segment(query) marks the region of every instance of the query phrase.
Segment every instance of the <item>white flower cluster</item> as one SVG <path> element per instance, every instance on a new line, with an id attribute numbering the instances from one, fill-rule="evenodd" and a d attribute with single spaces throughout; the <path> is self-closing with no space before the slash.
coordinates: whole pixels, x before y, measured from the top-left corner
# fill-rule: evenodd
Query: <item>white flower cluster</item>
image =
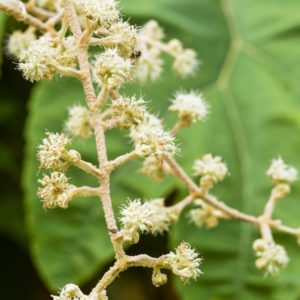
<path id="1" fill-rule="evenodd" d="M 157 159 L 155 156 L 149 156 L 144 159 L 142 166 L 139 171 L 142 175 L 148 176 L 154 179 L 155 180 L 159 180 L 163 178 L 166 175 L 172 174 L 172 171 L 170 167 L 166 161 Z"/>
<path id="2" fill-rule="evenodd" d="M 104 86 L 105 84 L 108 89 L 114 89 L 118 88 L 127 81 L 131 79 L 131 69 L 132 67 L 130 59 L 124 58 L 120 56 L 117 49 L 107 49 L 97 57 L 96 61 L 95 66 L 96 73 Z"/>
<path id="3" fill-rule="evenodd" d="M 127 22 L 119 22 L 112 24 L 112 25 L 109 29 L 110 34 L 110 38 L 113 39 L 117 40 L 117 44 L 116 46 L 121 56 L 129 58 L 137 52 L 137 31 L 135 27 L 131 25 Z"/>
<path id="4" fill-rule="evenodd" d="M 74 0 L 78 12 L 90 19 L 102 27 L 106 28 L 110 26 L 110 25 L 118 20 L 120 16 L 119 17 L 118 3 L 114 0 Z"/>
<path id="5" fill-rule="evenodd" d="M 189 126 L 193 123 L 199 121 L 203 121 L 206 117 L 208 113 L 208 106 L 204 99 L 203 99 L 202 95 L 197 92 L 192 91 L 188 93 L 186 92 L 180 92 L 176 93 L 175 98 L 172 102 L 172 104 L 169 108 L 170 112 L 171 111 L 177 112 L 181 121 L 185 126 Z"/>
<path id="6" fill-rule="evenodd" d="M 166 46 L 168 50 L 175 58 L 173 65 L 173 70 L 179 74 L 180 76 L 185 77 L 194 73 L 198 65 L 197 56 L 196 52 L 192 49 L 184 49 L 182 44 L 179 40 L 175 39 L 172 39 Z"/>
<path id="7" fill-rule="evenodd" d="M 66 286 L 61 289 L 60 294 L 59 296 L 52 296 L 53 300 L 108 300 L 108 298 L 106 295 L 106 291 L 104 291 L 99 295 L 100 294 L 94 295 L 84 295 L 83 293 L 77 285 L 73 284 L 67 284 Z"/>
<path id="8" fill-rule="evenodd" d="M 64 173 L 58 172 L 53 172 L 50 176 L 46 175 L 41 179 L 39 181 L 43 187 L 38 189 L 38 195 L 43 201 L 43 208 L 53 208 L 57 206 L 62 208 L 66 208 L 74 190 L 76 187 L 68 183 L 68 179 Z"/>
<path id="9" fill-rule="evenodd" d="M 154 116 L 149 114 L 146 114 L 143 122 L 136 126 L 131 129 L 130 137 L 133 139 L 137 153 L 141 156 L 150 156 L 154 157 L 160 161 L 164 156 L 170 156 L 174 155 L 176 151 L 175 138 L 169 133 L 164 131 L 161 124 L 160 120 Z"/>
<path id="10" fill-rule="evenodd" d="M 193 73 L 198 64 L 195 51 L 191 49 L 184 49 L 180 41 L 176 40 L 171 40 L 168 44 L 163 43 L 164 33 L 162 29 L 155 20 L 151 20 L 142 27 L 138 35 L 141 54 L 137 60 L 135 74 L 137 79 L 144 83 L 148 80 L 155 80 L 161 74 L 163 62 L 161 58 L 161 55 L 163 51 L 173 56 L 174 57 L 173 70 L 183 77 L 185 77 Z"/>
<path id="11" fill-rule="evenodd" d="M 268 177 L 276 184 L 281 183 L 291 183 L 297 179 L 297 171 L 294 167 L 286 165 L 284 161 L 280 158 L 278 158 L 273 160 L 271 165 L 267 172 Z"/>
<path id="12" fill-rule="evenodd" d="M 264 271 L 266 275 L 270 275 L 273 276 L 277 275 L 282 268 L 286 267 L 289 261 L 289 259 L 285 250 L 281 245 L 278 245 L 273 242 L 267 242 L 263 239 L 259 239 L 254 241 L 253 248 L 258 258 L 255 264 L 258 269 Z"/>
<path id="13" fill-rule="evenodd" d="M 28 80 L 32 82 L 40 80 L 51 80 L 58 71 L 57 69 L 57 65 L 66 66 L 64 67 L 73 66 L 77 63 L 76 47 L 72 38 L 68 38 L 63 42 L 67 45 L 64 47 L 49 37 L 43 36 L 38 39 L 33 41 L 32 41 L 27 49 L 26 48 L 20 53 L 19 58 L 20 59 L 19 68 L 23 73 L 24 77 Z"/>
<path id="14" fill-rule="evenodd" d="M 175 253 L 171 252 L 165 256 L 165 263 L 168 265 L 172 272 L 180 278 L 182 282 L 187 283 L 191 279 L 196 279 L 201 273 L 200 266 L 202 259 L 198 257 L 198 253 L 193 249 L 192 249 L 188 243 L 182 242 L 177 248 Z"/>
<path id="15" fill-rule="evenodd" d="M 217 181 L 222 181 L 228 173 L 228 170 L 226 164 L 222 162 L 222 161 L 221 157 L 217 156 L 213 157 L 211 154 L 207 154 L 203 156 L 201 160 L 196 160 L 193 167 L 196 176 L 201 176 L 201 180 L 200 184 L 209 187 L 215 183 L 219 182 Z"/>
<path id="16" fill-rule="evenodd" d="M 189 216 L 191 220 L 196 226 L 201 227 L 205 226 L 208 228 L 212 228 L 217 226 L 220 218 L 221 219 L 227 218 L 226 217 L 223 212 L 205 203 L 201 200 L 197 200 L 196 199 L 195 204 L 199 206 L 199 207 L 190 210 L 189 215 Z"/>
<path id="17" fill-rule="evenodd" d="M 67 150 L 66 148 L 71 142 L 69 138 L 65 134 L 61 133 L 47 133 L 48 137 L 43 139 L 42 144 L 38 148 L 38 158 L 40 162 L 40 167 L 46 169 L 57 171 L 64 171 L 72 164 L 79 160 L 80 160 L 80 155 L 77 151 L 73 150 Z"/>
<path id="18" fill-rule="evenodd" d="M 90 137 L 93 132 L 92 122 L 91 117 L 89 110 L 85 107 L 83 106 L 78 105 L 71 107 L 69 110 L 69 115 L 68 119 L 66 123 L 66 129 L 76 137 L 85 139 L 86 138 Z"/>
<path id="19" fill-rule="evenodd" d="M 164 205 L 164 199 L 156 199 L 142 203 L 140 200 L 136 199 L 137 200 L 130 201 L 127 205 L 122 208 L 120 222 L 121 220 L 124 239 L 132 243 L 136 243 L 139 241 L 139 237 L 140 233 L 149 233 L 154 235 L 161 234 L 169 229 L 170 223 L 171 221 L 168 213 L 168 209 Z"/>
<path id="20" fill-rule="evenodd" d="M 128 129 L 139 124 L 143 121 L 145 116 L 147 112 L 145 102 L 142 98 L 137 99 L 134 97 L 130 98 L 120 98 L 113 101 L 111 106 L 112 112 L 112 118 L 113 118 L 112 122 L 115 121 L 117 127 Z"/>
<path id="21" fill-rule="evenodd" d="M 7 47 L 8 53 L 16 57 L 17 58 L 19 58 L 22 51 L 27 50 L 30 45 L 36 38 L 34 31 L 30 29 L 28 29 L 24 32 L 23 32 L 19 30 L 13 32 L 10 36 L 8 40 Z"/>

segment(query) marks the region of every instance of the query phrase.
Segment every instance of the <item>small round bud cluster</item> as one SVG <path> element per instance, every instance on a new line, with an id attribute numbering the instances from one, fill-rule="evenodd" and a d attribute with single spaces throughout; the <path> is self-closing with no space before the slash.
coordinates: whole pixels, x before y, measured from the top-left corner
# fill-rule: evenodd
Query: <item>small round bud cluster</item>
<path id="1" fill-rule="evenodd" d="M 183 125 L 188 126 L 198 121 L 203 121 L 206 117 L 208 113 L 208 105 L 204 100 L 201 94 L 192 91 L 188 93 L 180 92 L 176 93 L 175 98 L 172 103 L 168 110 L 172 111 L 177 112 L 181 121 Z"/>
<path id="2" fill-rule="evenodd" d="M 25 78 L 26 79 L 32 82 L 40 80 L 51 80 L 57 72 L 58 74 L 57 65 L 68 67 L 68 66 L 73 67 L 76 63 L 77 59 L 76 54 L 76 48 L 73 37 L 66 38 L 64 41 L 65 46 L 59 44 L 55 41 L 49 37 L 42 36 L 42 37 L 38 39 L 31 42 L 29 47 L 21 52 L 19 58 L 20 59 L 19 68 L 22 71 Z"/>
<path id="3" fill-rule="evenodd" d="M 160 161 L 164 156 L 170 156 L 174 155 L 176 151 L 175 138 L 169 133 L 164 131 L 161 124 L 160 120 L 153 115 L 147 114 L 144 119 L 142 123 L 132 129 L 130 135 L 135 143 L 135 147 L 138 155 L 143 156 L 150 156 L 154 157 Z"/>
<path id="4" fill-rule="evenodd" d="M 129 59 L 124 58 L 120 56 L 117 49 L 108 49 L 101 53 L 97 58 L 95 65 L 96 74 L 104 85 L 106 85 L 108 89 L 114 89 L 119 88 L 122 84 L 131 79 L 131 63 Z"/>
<path id="5" fill-rule="evenodd" d="M 93 128 L 91 122 L 91 118 L 89 110 L 85 107 L 83 106 L 78 105 L 71 107 L 69 110 L 69 117 L 66 123 L 66 127 L 68 131 L 72 133 L 75 137 L 86 139 L 86 138 L 90 137 L 93 132 Z"/>
<path id="6" fill-rule="evenodd" d="M 162 273 L 160 268 L 155 268 L 153 269 L 152 278 L 152 282 L 155 287 L 159 287 L 165 284 L 166 284 L 168 279 L 166 274 Z"/>
<path id="7" fill-rule="evenodd" d="M 180 76 L 185 77 L 194 73 L 198 65 L 197 56 L 196 52 L 194 50 L 190 49 L 184 49 L 182 44 L 179 40 L 175 39 L 172 39 L 166 46 L 170 54 L 171 53 L 175 58 L 175 59 L 173 63 L 173 70 L 179 74 Z"/>
<path id="8" fill-rule="evenodd" d="M 172 171 L 168 164 L 164 161 L 158 159 L 154 156 L 149 156 L 144 159 L 142 166 L 139 171 L 142 175 L 148 176 L 154 179 L 155 180 L 161 180 L 164 176 L 172 173 Z"/>
<path id="9" fill-rule="evenodd" d="M 169 229 L 170 223 L 170 219 L 168 215 L 168 211 L 164 205 L 164 199 L 157 199 L 149 201 L 142 203 L 137 198 L 136 200 L 130 201 L 127 206 L 124 206 L 121 211 L 121 216 L 120 220 L 122 224 L 124 239 L 132 243 L 137 243 L 139 240 L 139 233 L 149 233 L 154 235 L 161 234 Z"/>
<path id="10" fill-rule="evenodd" d="M 116 123 L 117 127 L 128 129 L 139 124 L 143 121 L 146 114 L 146 110 L 145 101 L 141 98 L 137 99 L 134 97 L 130 98 L 120 98 L 112 102 L 111 108 L 113 112 L 112 115 L 113 119 Z"/>
<path id="11" fill-rule="evenodd" d="M 193 167 L 196 176 L 201 176 L 201 179 L 200 184 L 203 186 L 211 187 L 213 184 L 223 180 L 226 175 L 228 174 L 228 170 L 226 164 L 222 162 L 222 161 L 221 157 L 217 156 L 213 157 L 211 154 L 207 154 L 203 156 L 201 160 L 196 160 Z"/>
<path id="12" fill-rule="evenodd" d="M 176 248 L 176 253 L 172 252 L 164 256 L 166 257 L 165 261 L 171 270 L 175 275 L 179 276 L 182 282 L 187 283 L 191 279 L 195 279 L 202 273 L 199 267 L 201 263 L 202 259 L 198 257 L 198 253 L 193 249 L 192 249 L 188 243 L 183 242 Z"/>
<path id="13" fill-rule="evenodd" d="M 7 49 L 9 53 L 17 58 L 19 58 L 22 51 L 27 50 L 30 45 L 36 38 L 36 37 L 33 30 L 29 29 L 24 32 L 23 32 L 19 30 L 13 32 L 10 36 L 8 40 L 7 47 Z"/>
<path id="14" fill-rule="evenodd" d="M 88 296 L 84 295 L 78 286 L 74 284 L 67 284 L 66 286 L 61 289 L 60 294 L 59 296 L 52 296 L 53 300 L 95 300 Z M 94 299 L 96 300 L 96 298 Z"/>
<path id="15" fill-rule="evenodd" d="M 107 28 L 113 23 L 119 19 L 119 12 L 117 2 L 114 0 L 74 0 L 78 12 L 82 14 L 96 23 L 102 27 Z"/>
<path id="16" fill-rule="evenodd" d="M 64 173 L 58 172 L 53 172 L 50 176 L 46 175 L 41 179 L 39 181 L 43 187 L 38 189 L 38 195 L 43 201 L 43 208 L 53 208 L 57 206 L 62 208 L 66 208 L 74 190 L 76 187 L 68 183 L 68 179 Z"/>
<path id="17" fill-rule="evenodd" d="M 140 82 L 144 83 L 148 81 L 149 80 L 153 81 L 157 79 L 160 75 L 162 71 L 163 61 L 160 57 L 160 51 L 154 48 L 151 48 L 147 50 L 142 49 L 141 56 L 138 58 L 135 69 L 135 76 Z"/>
<path id="18" fill-rule="evenodd" d="M 77 151 L 73 150 L 66 150 L 67 145 L 71 143 L 70 139 L 66 135 L 62 133 L 47 133 L 48 137 L 43 139 L 42 143 L 38 148 L 38 158 L 40 162 L 40 167 L 46 169 L 58 171 L 64 171 L 72 164 L 80 160 L 80 155 Z"/>
<path id="19" fill-rule="evenodd" d="M 223 212 L 209 205 L 200 200 L 196 200 L 195 203 L 201 207 L 190 210 L 189 215 L 189 216 L 191 220 L 196 226 L 201 228 L 201 227 L 205 226 L 210 229 L 211 228 L 215 227 L 218 225 L 219 219 L 224 218 L 222 219 L 226 218 L 226 217 Z"/>
<path id="20" fill-rule="evenodd" d="M 56 68 L 52 62 L 56 62 L 56 58 L 59 54 L 59 52 L 54 41 L 47 37 L 42 37 L 37 40 L 33 41 L 27 49 L 21 52 L 20 56 L 20 60 L 19 67 L 23 74 L 26 79 L 32 82 L 40 80 L 51 80 L 56 72 Z"/>
<path id="21" fill-rule="evenodd" d="M 278 158 L 273 160 L 271 165 L 267 172 L 268 177 L 276 184 L 283 183 L 291 183 L 297 179 L 297 171 L 294 167 L 286 165 L 282 159 Z"/>
<path id="22" fill-rule="evenodd" d="M 278 245 L 273 242 L 268 242 L 262 239 L 254 240 L 253 248 L 258 258 L 255 264 L 258 269 L 264 271 L 266 275 L 274 276 L 277 275 L 282 268 L 286 267 L 289 261 L 289 259 L 285 250 L 281 245 Z"/>
<path id="23" fill-rule="evenodd" d="M 137 50 L 137 31 L 135 27 L 131 25 L 127 22 L 119 22 L 112 24 L 113 25 L 109 28 L 110 36 L 111 38 L 115 38 L 118 42 L 116 46 L 121 56 L 129 58 L 133 55 L 134 55 Z"/>
<path id="24" fill-rule="evenodd" d="M 158 78 L 161 73 L 162 69 L 163 61 L 160 57 L 161 53 L 161 49 L 157 47 L 153 46 L 146 41 L 151 41 L 155 43 L 159 42 L 163 39 L 164 35 L 163 31 L 156 21 L 152 20 L 144 25 L 141 29 L 138 36 L 141 53 L 140 57 L 136 60 L 135 76 L 138 80 L 144 83 L 148 80 L 154 80 Z"/>

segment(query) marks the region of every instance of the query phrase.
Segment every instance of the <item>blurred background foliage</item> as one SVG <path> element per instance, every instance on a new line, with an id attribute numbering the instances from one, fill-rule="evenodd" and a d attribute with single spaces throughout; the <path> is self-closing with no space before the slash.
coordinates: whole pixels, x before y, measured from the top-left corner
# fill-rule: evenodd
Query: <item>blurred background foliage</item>
<path id="1" fill-rule="evenodd" d="M 146 85 L 130 84 L 121 91 L 127 95 L 143 95 L 154 113 L 158 113 L 165 121 L 167 129 L 171 127 L 176 117 L 166 111 L 175 90 L 192 88 L 202 91 L 210 106 L 211 113 L 206 122 L 181 131 L 177 139 L 181 152 L 178 159 L 190 175 L 193 160 L 208 152 L 222 156 L 227 163 L 231 175 L 213 191 L 225 202 L 245 212 L 257 215 L 261 213 L 272 186 L 264 174 L 272 158 L 281 155 L 289 163 L 300 169 L 300 84 L 300 2 L 296 0 L 219 0 L 155 0 L 149 1 L 121 0 L 122 11 L 132 24 L 141 25 L 153 17 L 165 28 L 166 38 L 180 38 L 186 46 L 196 50 L 202 63 L 195 77 L 182 80 L 171 72 L 170 62 L 166 57 L 165 70 L 158 81 Z M 16 63 L 5 52 L 5 42 L 12 31 L 23 27 L 12 19 L 0 14 L 2 53 L 0 92 L 0 118 L 1 126 L 0 165 L 2 194 L 0 200 L 0 226 L 2 259 L 1 298 L 6 299 L 40 300 L 47 299 L 67 282 L 82 284 L 87 292 L 111 264 L 113 254 L 104 224 L 102 210 L 97 199 L 78 199 L 66 210 L 43 211 L 36 196 L 38 172 L 36 158 L 36 147 L 44 136 L 45 129 L 52 131 L 63 131 L 68 106 L 85 102 L 79 82 L 73 80 L 56 78 L 53 82 L 43 82 L 33 85 L 23 80 L 16 68 Z M 266 278 L 254 268 L 254 255 L 250 246 L 259 234 L 249 225 L 235 221 L 223 222 L 213 230 L 200 229 L 189 223 L 184 213 L 180 222 L 173 226 L 169 234 L 156 238 L 144 236 L 139 244 L 127 249 L 132 254 L 144 252 L 156 256 L 166 252 L 185 240 L 198 250 L 204 258 L 202 269 L 204 273 L 197 282 L 183 285 L 170 275 L 168 285 L 155 289 L 151 283 L 151 271 L 146 269 L 132 269 L 121 275 L 108 290 L 109 299 L 151 300 L 156 299 L 222 300 L 243 299 L 300 300 L 300 249 L 293 238 L 277 234 L 275 239 L 287 248 L 292 263 L 276 278 Z M 112 176 L 112 193 L 115 211 L 130 198 L 166 197 L 166 204 L 173 204 L 187 193 L 179 182 L 171 177 L 157 183 L 136 173 L 141 162 L 134 162 L 120 168 Z M 279 204 L 274 216 L 290 226 L 299 226 L 300 186 L 298 182 L 293 187 L 293 194 Z M 126 134 L 114 130 L 108 134 L 109 157 L 113 158 L 131 148 Z M 73 146 L 81 151 L 83 158 L 95 162 L 95 149 L 93 140 L 85 142 L 75 140 Z M 69 174 L 75 184 L 97 184 L 84 174 L 73 170 Z"/>

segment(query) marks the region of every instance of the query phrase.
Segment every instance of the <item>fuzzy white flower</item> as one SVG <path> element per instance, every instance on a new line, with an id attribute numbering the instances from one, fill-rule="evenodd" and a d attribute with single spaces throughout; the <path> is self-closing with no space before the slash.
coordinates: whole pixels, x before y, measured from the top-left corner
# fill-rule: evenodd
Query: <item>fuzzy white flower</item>
<path id="1" fill-rule="evenodd" d="M 36 37 L 33 30 L 28 29 L 24 32 L 23 32 L 19 30 L 13 32 L 10 36 L 8 40 L 7 47 L 8 53 L 18 58 L 20 56 L 21 52 L 27 49 L 30 45 L 36 38 Z"/>
<path id="2" fill-rule="evenodd" d="M 113 101 L 111 106 L 112 112 L 112 116 L 116 123 L 117 127 L 125 128 L 127 129 L 139 124 L 143 121 L 146 114 L 146 110 L 145 101 L 141 98 L 137 99 L 134 97 L 130 98 L 120 98 Z"/>
<path id="3" fill-rule="evenodd" d="M 127 22 L 118 22 L 113 24 L 112 25 L 109 29 L 110 34 L 110 36 L 118 41 L 117 46 L 117 48 L 122 57 L 130 57 L 136 53 L 137 49 L 137 31 L 135 27 L 131 25 Z"/>
<path id="4" fill-rule="evenodd" d="M 221 157 L 217 156 L 213 157 L 211 154 L 207 154 L 203 156 L 201 160 L 195 160 L 193 168 L 196 176 L 201 176 L 201 183 L 204 184 L 212 184 L 223 180 L 226 175 L 228 174 L 228 170 L 226 164 L 222 162 L 222 161 Z"/>
<path id="5" fill-rule="evenodd" d="M 69 131 L 75 136 L 79 138 L 86 138 L 90 137 L 93 131 L 93 129 L 91 123 L 91 118 L 89 110 L 85 107 L 78 105 L 74 106 L 69 109 L 69 117 L 66 123 L 66 127 L 68 131 Z"/>
<path id="6" fill-rule="evenodd" d="M 219 219 L 226 219 L 226 215 L 224 215 L 224 213 L 217 209 L 207 204 L 200 200 L 196 200 L 195 203 L 196 204 L 201 207 L 199 207 L 194 209 L 191 209 L 189 213 L 189 217 L 194 224 L 199 227 L 201 227 L 205 226 L 208 228 L 212 228 L 217 226 L 219 221 Z"/>
<path id="7" fill-rule="evenodd" d="M 278 245 L 273 242 L 267 242 L 262 239 L 259 239 L 253 242 L 253 248 L 258 258 L 255 264 L 258 269 L 264 271 L 266 275 L 270 275 L 273 276 L 277 275 L 282 268 L 286 267 L 289 261 L 289 259 L 285 250 L 281 245 Z"/>
<path id="8" fill-rule="evenodd" d="M 297 171 L 294 167 L 286 165 L 282 159 L 278 158 L 273 160 L 271 165 L 267 172 L 267 174 L 272 181 L 277 184 L 278 183 L 291 183 L 297 179 Z"/>
<path id="9" fill-rule="evenodd" d="M 172 173 L 172 171 L 168 164 L 164 161 L 162 161 L 154 156 L 149 156 L 144 159 L 142 166 L 139 171 L 142 175 L 148 176 L 154 179 L 155 180 L 160 180 L 164 176 Z"/>
<path id="10" fill-rule="evenodd" d="M 80 13 L 91 19 L 98 24 L 103 27 L 108 27 L 119 19 L 119 12 L 117 2 L 114 0 L 74 0 L 75 5 L 79 12 Z"/>
<path id="11" fill-rule="evenodd" d="M 164 156 L 170 156 L 174 155 L 176 151 L 175 138 L 170 134 L 162 129 L 161 121 L 157 118 L 151 114 L 147 114 L 144 119 L 144 121 L 137 126 L 132 129 L 130 135 L 135 143 L 135 147 L 138 155 L 143 156 L 152 156 L 160 159 Z"/>
<path id="12" fill-rule="evenodd" d="M 180 92 L 176 93 L 175 98 L 172 103 L 172 104 L 169 108 L 170 111 L 178 112 L 180 119 L 188 126 L 197 121 L 203 121 L 206 117 L 208 113 L 208 106 L 201 94 L 196 92 L 192 91 L 188 93 L 184 92 Z"/>
<path id="13" fill-rule="evenodd" d="M 33 41 L 32 41 L 29 47 L 20 53 L 20 58 L 19 69 L 22 71 L 25 78 L 26 79 L 32 82 L 40 80 L 51 80 L 57 71 L 55 66 L 56 58 L 59 54 L 59 51 L 56 46 L 55 42 L 51 39 L 47 37 L 42 37 L 38 39 Z"/>
<path id="14" fill-rule="evenodd" d="M 191 279 L 195 279 L 202 273 L 200 269 L 200 264 L 202 259 L 198 257 L 198 253 L 193 249 L 192 249 L 188 243 L 182 242 L 177 248 L 175 253 L 171 252 L 164 257 L 166 257 L 165 262 L 167 263 L 174 274 L 180 277 L 181 281 L 185 283 Z"/>
<path id="15" fill-rule="evenodd" d="M 173 64 L 173 70 L 177 72 L 180 76 L 185 77 L 194 73 L 198 65 L 197 56 L 196 52 L 194 50 L 190 49 L 186 49 L 176 55 Z"/>
<path id="16" fill-rule="evenodd" d="M 124 58 L 119 55 L 117 49 L 108 49 L 99 55 L 96 61 L 95 65 L 96 73 L 99 78 L 103 84 L 107 85 L 108 88 L 111 89 L 119 88 L 123 83 L 131 79 L 131 63 L 129 59 Z"/>
<path id="17" fill-rule="evenodd" d="M 50 176 L 46 175 L 41 179 L 39 181 L 43 187 L 38 189 L 38 195 L 43 201 L 43 208 L 53 208 L 57 206 L 62 208 L 66 208 L 70 199 L 72 193 L 76 187 L 68 183 L 68 179 L 64 173 L 58 172 L 53 172 Z"/>
<path id="18" fill-rule="evenodd" d="M 154 81 L 155 80 L 159 77 L 162 71 L 163 61 L 160 56 L 160 52 L 158 49 L 154 48 L 146 49 L 148 48 L 142 48 L 140 57 L 137 60 L 135 65 L 134 74 L 136 78 L 137 79 L 141 82 L 144 83 L 148 80 Z"/>
<path id="19" fill-rule="evenodd" d="M 48 137 L 43 139 L 42 144 L 38 148 L 38 153 L 37 155 L 40 162 L 40 167 L 43 168 L 58 171 L 64 171 L 73 163 L 74 163 L 80 159 L 80 155 L 77 151 L 73 150 L 67 150 L 66 147 L 72 142 L 65 134 L 61 133 L 47 133 Z"/>
<path id="20" fill-rule="evenodd" d="M 167 231 L 170 225 L 170 219 L 168 213 L 168 211 L 164 205 L 164 199 L 157 199 L 149 201 L 143 203 L 137 199 L 130 202 L 122 208 L 121 212 L 121 216 L 120 220 L 122 224 L 122 227 L 125 240 L 127 240 L 132 243 L 137 243 L 139 239 L 139 233 L 150 233 L 154 235 Z"/>
<path id="21" fill-rule="evenodd" d="M 155 20 L 151 20 L 141 27 L 139 34 L 144 38 L 153 40 L 158 41 L 162 40 L 164 38 L 164 34 L 163 30 Z"/>

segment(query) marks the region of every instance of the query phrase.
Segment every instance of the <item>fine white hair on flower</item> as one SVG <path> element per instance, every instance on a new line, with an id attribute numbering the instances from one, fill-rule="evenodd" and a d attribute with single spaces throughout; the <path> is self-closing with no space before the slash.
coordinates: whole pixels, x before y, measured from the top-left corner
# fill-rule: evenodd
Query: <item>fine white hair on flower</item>
<path id="1" fill-rule="evenodd" d="M 65 158 L 67 151 L 66 147 L 72 142 L 64 133 L 53 133 L 47 132 L 47 138 L 44 138 L 41 145 L 38 146 L 38 158 L 40 162 L 40 168 L 50 169 L 58 171 L 63 171 L 67 169 L 69 165 L 69 162 L 65 160 Z"/>
<path id="2" fill-rule="evenodd" d="M 117 49 L 113 48 L 106 50 L 97 57 L 95 65 L 96 74 L 104 85 L 106 85 L 108 89 L 112 89 L 119 88 L 122 84 L 131 79 L 131 71 L 132 67 L 130 59 L 127 59 L 120 56 Z"/>
<path id="3" fill-rule="evenodd" d="M 85 138 L 83 139 L 90 137 L 93 131 L 93 128 L 91 122 L 91 116 L 89 110 L 85 107 L 80 105 L 76 105 L 69 108 L 69 115 L 68 119 L 66 123 L 66 128 L 70 133 L 76 137 L 81 138 Z"/>
<path id="4" fill-rule="evenodd" d="M 183 242 L 176 248 L 176 252 L 171 252 L 165 256 L 165 263 L 168 265 L 172 272 L 180 278 L 182 282 L 187 283 L 191 279 L 196 279 L 201 273 L 200 266 L 202 259 L 198 257 L 198 253 L 193 249 L 191 247 L 188 243 Z"/>
<path id="5" fill-rule="evenodd" d="M 56 67 L 50 62 L 55 62 L 59 54 L 59 51 L 55 43 L 51 38 L 47 37 L 42 37 L 38 39 L 33 41 L 32 41 L 29 47 L 21 52 L 19 57 L 20 59 L 19 68 L 22 72 L 25 78 L 26 79 L 32 82 L 40 80 L 48 80 L 52 79 L 56 72 Z"/>
<path id="6" fill-rule="evenodd" d="M 273 160 L 267 172 L 267 176 L 276 184 L 281 183 L 291 183 L 297 179 L 297 172 L 296 168 L 293 167 L 288 165 L 279 157 L 279 158 Z"/>
<path id="7" fill-rule="evenodd" d="M 139 233 L 149 233 L 154 235 L 161 234 L 169 229 L 170 224 L 171 220 L 169 215 L 168 210 L 164 205 L 164 199 L 159 199 L 150 200 L 143 203 L 138 199 L 131 201 L 121 209 L 121 215 L 120 220 L 122 224 L 122 228 L 124 239 L 132 243 L 137 243 L 139 239 Z"/>
<path id="8" fill-rule="evenodd" d="M 215 183 L 219 181 L 222 181 L 228 173 L 228 170 L 226 165 L 223 161 L 222 163 L 222 158 L 218 156 L 213 157 L 211 154 L 207 154 L 203 156 L 201 160 L 195 160 L 193 168 L 196 176 L 201 176 L 201 181 L 204 183 L 209 183 L 207 182 Z"/>
<path id="9" fill-rule="evenodd" d="M 43 187 L 38 189 L 38 195 L 43 201 L 43 208 L 53 208 L 57 206 L 62 208 L 66 208 L 68 204 L 68 201 L 72 193 L 76 187 L 73 185 L 69 184 L 68 179 L 64 173 L 58 172 L 54 172 L 50 174 L 50 176 L 46 175 L 41 179 L 39 181 Z"/>
<path id="10" fill-rule="evenodd" d="M 52 296 L 53 300 L 85 300 L 89 299 L 85 296 L 77 285 L 73 284 L 68 284 L 62 288 L 58 297 L 54 295 Z"/>
<path id="11" fill-rule="evenodd" d="M 174 100 L 173 98 L 172 104 L 169 108 L 170 111 L 178 112 L 180 120 L 187 126 L 188 126 L 195 122 L 204 120 L 208 114 L 208 105 L 201 94 L 192 90 L 191 92 L 176 92 Z"/>
<path id="12" fill-rule="evenodd" d="M 109 29 L 112 38 L 116 39 L 118 41 L 117 46 L 119 52 L 121 56 L 129 58 L 130 57 L 137 51 L 137 29 L 133 26 L 131 25 L 127 22 L 121 22 L 121 21 L 111 25 Z"/>
<path id="13" fill-rule="evenodd" d="M 198 63 L 197 59 L 197 55 L 195 51 L 191 49 L 186 49 L 176 55 L 175 58 L 173 65 L 173 70 L 177 72 L 180 76 L 184 78 L 194 73 L 199 63 Z"/>
<path id="14" fill-rule="evenodd" d="M 84 15 L 88 18 L 99 24 L 101 26 L 105 28 L 109 27 L 112 24 L 118 20 L 120 16 L 119 15 L 118 5 L 117 1 L 113 0 L 74 0 L 78 12 Z"/>
<path id="15" fill-rule="evenodd" d="M 135 147 L 138 155 L 143 156 L 153 156 L 160 160 L 164 156 L 173 156 L 176 152 L 175 138 L 169 133 L 164 131 L 161 124 L 160 120 L 151 114 L 147 114 L 145 117 L 143 122 L 137 126 L 131 129 L 130 137 L 132 138 L 135 143 Z"/>
<path id="16" fill-rule="evenodd" d="M 112 117 L 113 117 L 117 127 L 128 129 L 139 124 L 143 121 L 147 111 L 144 99 L 140 98 L 133 97 L 129 98 L 120 98 L 113 101 L 111 107 L 112 113 Z"/>
<path id="17" fill-rule="evenodd" d="M 256 267 L 260 270 L 264 271 L 266 275 L 272 276 L 276 276 L 282 268 L 286 267 L 289 261 L 288 256 L 284 248 L 280 245 L 278 245 L 273 242 L 268 242 L 262 239 L 254 240 L 253 248 L 258 258 L 255 263 Z"/>
<path id="18" fill-rule="evenodd" d="M 7 49 L 9 53 L 17 58 L 19 58 L 21 52 L 28 48 L 32 42 L 36 39 L 36 36 L 33 29 L 31 27 L 24 32 L 23 32 L 19 30 L 14 31 L 9 37 L 7 44 Z"/>

